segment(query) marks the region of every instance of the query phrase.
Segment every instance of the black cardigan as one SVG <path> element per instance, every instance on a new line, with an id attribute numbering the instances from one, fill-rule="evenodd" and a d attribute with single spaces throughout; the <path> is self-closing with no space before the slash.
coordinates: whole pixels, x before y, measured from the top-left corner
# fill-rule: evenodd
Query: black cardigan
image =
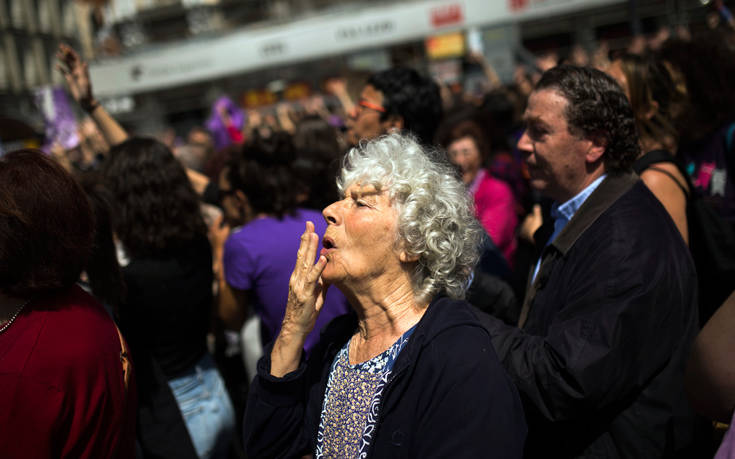
<path id="1" fill-rule="evenodd" d="M 481 457 L 518 458 L 522 456 L 526 430 L 521 404 L 516 390 L 500 365 L 486 330 L 482 328 L 467 303 L 441 298 L 431 303 L 406 346 L 400 353 L 383 395 L 378 421 L 369 453 L 369 457 Z M 329 370 L 335 355 L 356 329 L 357 322 L 353 313 L 337 318 L 324 329 L 319 346 L 313 350 L 308 363 L 302 362 L 298 369 L 282 378 L 270 376 L 270 348 L 258 364 L 258 373 L 251 387 L 244 423 L 244 440 L 248 457 L 300 457 L 314 452 L 317 432 Z"/>

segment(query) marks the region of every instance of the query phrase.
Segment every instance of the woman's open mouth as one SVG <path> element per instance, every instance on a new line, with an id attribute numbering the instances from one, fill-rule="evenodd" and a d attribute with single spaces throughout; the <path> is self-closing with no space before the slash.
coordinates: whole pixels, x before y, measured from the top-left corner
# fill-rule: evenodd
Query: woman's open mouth
<path id="1" fill-rule="evenodd" d="M 329 258 L 329 254 L 332 250 L 336 248 L 336 247 L 332 239 L 328 237 L 324 237 L 322 243 L 323 247 L 321 251 L 320 250 L 320 255 L 322 255 L 328 258 Z"/>

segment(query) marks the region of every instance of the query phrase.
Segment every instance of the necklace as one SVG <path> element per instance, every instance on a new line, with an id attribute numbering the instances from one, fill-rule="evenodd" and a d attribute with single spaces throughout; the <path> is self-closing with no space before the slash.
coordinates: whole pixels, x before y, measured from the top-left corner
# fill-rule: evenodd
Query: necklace
<path id="1" fill-rule="evenodd" d="M 30 301 L 31 300 L 27 300 L 27 301 L 21 304 L 16 310 L 11 317 L 5 324 L 0 327 L 0 333 L 3 333 L 14 321 L 23 309 Z"/>

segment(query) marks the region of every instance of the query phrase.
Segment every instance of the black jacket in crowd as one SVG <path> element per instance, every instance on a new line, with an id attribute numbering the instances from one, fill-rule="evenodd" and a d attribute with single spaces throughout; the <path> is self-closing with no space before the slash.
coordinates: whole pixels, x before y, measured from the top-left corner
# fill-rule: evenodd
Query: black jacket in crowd
<path id="1" fill-rule="evenodd" d="M 500 365 L 487 332 L 479 323 L 466 302 L 440 298 L 431 303 L 408 342 L 399 355 L 384 391 L 378 420 L 368 457 L 385 458 L 468 457 L 521 458 L 526 431 L 522 408 L 516 390 Z M 258 364 L 258 373 L 251 387 L 244 424 L 244 441 L 248 457 L 300 457 L 314 452 L 323 399 L 331 364 L 336 354 L 355 332 L 358 321 L 353 313 L 336 318 L 324 329 L 319 345 L 313 350 L 308 363 L 302 362 L 298 369 L 282 378 L 270 376 L 270 347 Z"/>
<path id="2" fill-rule="evenodd" d="M 521 394 L 529 427 L 526 457 L 653 458 L 670 457 L 692 442 L 693 417 L 684 393 L 683 384 L 684 367 L 690 346 L 697 332 L 696 275 L 688 249 L 663 206 L 636 176 L 608 176 L 584 203 L 552 243 L 544 248 L 539 272 L 527 295 L 521 314 L 521 328 L 507 326 L 498 320 L 485 319 L 498 355 Z M 544 247 L 553 229 L 553 221 L 536 232 L 538 247 Z"/>

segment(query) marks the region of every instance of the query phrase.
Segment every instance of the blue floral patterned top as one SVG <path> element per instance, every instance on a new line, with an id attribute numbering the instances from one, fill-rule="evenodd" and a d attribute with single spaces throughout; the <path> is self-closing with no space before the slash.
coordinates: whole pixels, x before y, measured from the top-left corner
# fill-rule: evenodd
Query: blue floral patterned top
<path id="1" fill-rule="evenodd" d="M 366 457 L 377 422 L 383 390 L 388 381 L 395 361 L 414 330 L 415 326 L 403 334 L 390 348 L 370 360 L 353 365 L 349 364 L 349 347 L 351 339 L 342 347 L 332 363 L 325 393 L 318 432 L 315 458 L 341 457 L 360 458 Z"/>

